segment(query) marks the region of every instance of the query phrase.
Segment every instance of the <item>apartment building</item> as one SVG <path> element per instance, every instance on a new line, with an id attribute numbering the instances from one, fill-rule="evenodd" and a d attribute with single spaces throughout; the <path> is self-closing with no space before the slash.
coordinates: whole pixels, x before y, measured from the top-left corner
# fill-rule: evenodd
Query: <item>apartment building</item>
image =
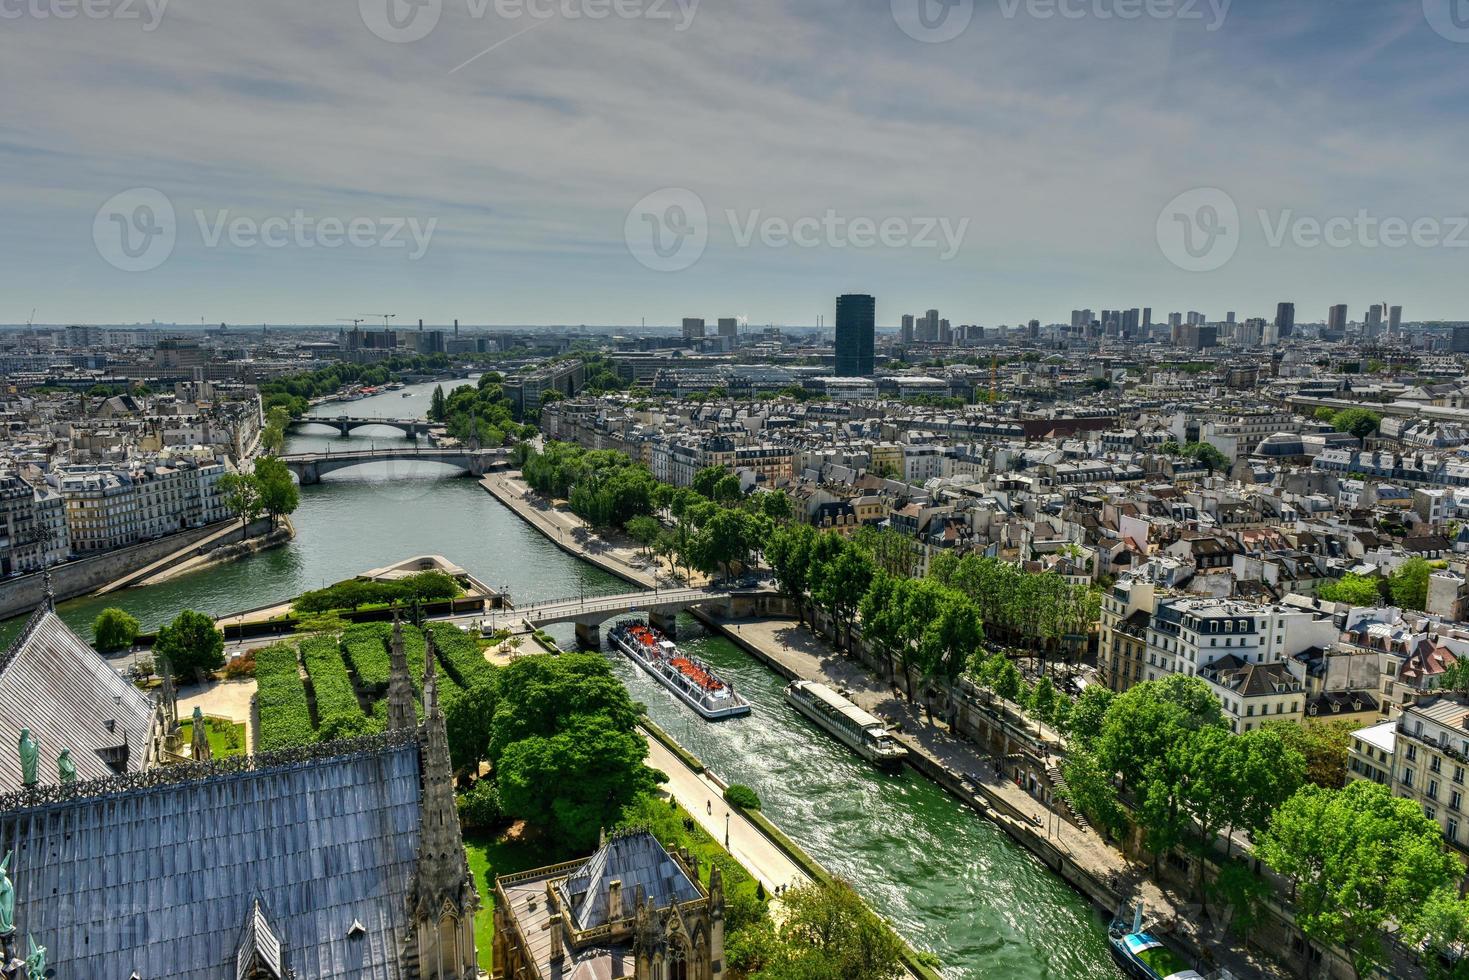
<path id="1" fill-rule="evenodd" d="M 1469 769 L 1469 700 L 1455 693 L 1427 696 L 1404 709 L 1397 721 L 1394 736 L 1394 779 L 1391 785 L 1394 794 L 1418 802 L 1427 817 L 1439 822 L 1446 840 L 1461 859 L 1469 859 L 1469 819 L 1466 815 L 1466 773 Z"/>
<path id="2" fill-rule="evenodd" d="M 38 488 L 12 474 L 0 474 L 0 576 L 31 573 L 66 559 L 71 549 L 63 500 L 59 494 L 45 486 Z"/>
<path id="3" fill-rule="evenodd" d="M 130 475 L 106 469 L 89 467 L 76 467 L 61 472 L 58 477 L 58 491 L 65 501 L 66 519 L 74 553 L 85 556 L 121 548 L 139 539 L 139 502 Z"/>

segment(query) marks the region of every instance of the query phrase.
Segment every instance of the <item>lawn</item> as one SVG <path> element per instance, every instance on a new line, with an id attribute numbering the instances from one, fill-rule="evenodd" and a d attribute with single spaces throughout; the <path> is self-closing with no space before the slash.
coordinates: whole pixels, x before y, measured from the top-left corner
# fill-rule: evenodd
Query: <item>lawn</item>
<path id="1" fill-rule="evenodd" d="M 206 717 L 207 737 L 213 757 L 220 758 L 243 755 L 245 750 L 245 725 L 241 723 L 233 723 L 226 719 L 214 717 Z M 180 725 L 179 736 L 183 744 L 191 744 L 193 736 L 193 720 L 185 720 Z"/>
<path id="2" fill-rule="evenodd" d="M 492 966 L 493 948 L 494 880 L 497 875 L 513 874 L 563 863 L 588 855 L 567 854 L 544 840 L 508 839 L 506 835 L 485 835 L 465 833 L 465 843 L 469 867 L 481 897 L 481 908 L 475 918 L 475 938 L 480 966 L 487 970 Z"/>

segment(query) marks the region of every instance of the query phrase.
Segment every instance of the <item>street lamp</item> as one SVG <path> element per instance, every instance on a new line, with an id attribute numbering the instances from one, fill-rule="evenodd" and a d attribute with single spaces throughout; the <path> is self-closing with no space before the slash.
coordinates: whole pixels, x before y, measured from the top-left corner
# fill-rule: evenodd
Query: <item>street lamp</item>
<path id="1" fill-rule="evenodd" d="M 725 847 L 726 851 L 729 851 L 731 846 L 730 832 L 731 818 L 731 813 L 727 808 L 726 815 L 726 824 Z"/>

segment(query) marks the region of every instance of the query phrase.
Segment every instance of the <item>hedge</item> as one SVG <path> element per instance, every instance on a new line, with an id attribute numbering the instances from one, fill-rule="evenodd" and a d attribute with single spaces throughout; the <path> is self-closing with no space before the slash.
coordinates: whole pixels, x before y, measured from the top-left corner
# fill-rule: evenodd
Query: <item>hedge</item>
<path id="1" fill-rule="evenodd" d="M 426 602 L 458 598 L 464 591 L 450 575 L 435 571 L 425 571 L 394 581 L 370 581 L 354 579 L 341 582 L 320 590 L 309 591 L 297 597 L 291 605 L 298 614 L 308 614 L 342 610 L 355 610 L 363 606 L 400 604 L 410 604 L 416 600 Z"/>
<path id="2" fill-rule="evenodd" d="M 286 644 L 276 644 L 260 650 L 256 653 L 257 705 L 261 727 L 256 737 L 256 750 L 262 752 L 310 744 L 316 741 L 304 686 L 300 679 L 295 648 Z"/>
<path id="3" fill-rule="evenodd" d="M 356 672 L 365 693 L 377 696 L 385 692 L 389 680 L 390 664 L 387 644 L 392 628 L 384 624 L 363 624 L 350 627 L 342 634 L 341 646 L 347 660 Z"/>
<path id="4" fill-rule="evenodd" d="M 349 678 L 336 637 L 328 634 L 308 637 L 301 645 L 301 653 L 315 693 L 318 717 L 323 726 L 330 719 L 338 717 L 354 718 L 362 715 L 361 707 Z"/>
<path id="5" fill-rule="evenodd" d="M 445 623 L 430 625 L 445 670 L 460 688 L 469 688 L 478 683 L 493 683 L 496 669 L 485 660 L 479 645 L 471 635 L 458 627 Z"/>

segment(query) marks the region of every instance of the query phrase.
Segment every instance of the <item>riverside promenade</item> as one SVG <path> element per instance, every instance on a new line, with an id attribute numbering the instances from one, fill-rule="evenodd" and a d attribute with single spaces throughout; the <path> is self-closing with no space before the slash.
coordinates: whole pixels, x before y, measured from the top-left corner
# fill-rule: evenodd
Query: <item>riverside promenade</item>
<path id="1" fill-rule="evenodd" d="M 1197 921 L 1198 907 L 1162 890 L 1148 876 L 1145 864 L 1131 862 L 1090 827 L 1074 827 L 1011 781 L 993 776 L 993 758 L 969 742 L 952 736 L 942 724 L 931 723 L 863 666 L 840 655 L 831 646 L 792 620 L 765 619 L 722 622 L 699 616 L 708 625 L 784 676 L 824 682 L 847 690 L 851 698 L 867 710 L 896 722 L 915 768 L 996 823 L 1048 867 L 1108 912 L 1125 899 L 1145 901 L 1150 921 L 1197 959 L 1207 954 L 1237 977 L 1285 977 L 1291 974 L 1237 942 Z M 598 537 L 577 515 L 547 505 L 522 481 L 507 474 L 491 474 L 480 485 L 563 550 L 627 581 L 653 588 L 653 573 L 634 548 L 618 547 Z"/>

